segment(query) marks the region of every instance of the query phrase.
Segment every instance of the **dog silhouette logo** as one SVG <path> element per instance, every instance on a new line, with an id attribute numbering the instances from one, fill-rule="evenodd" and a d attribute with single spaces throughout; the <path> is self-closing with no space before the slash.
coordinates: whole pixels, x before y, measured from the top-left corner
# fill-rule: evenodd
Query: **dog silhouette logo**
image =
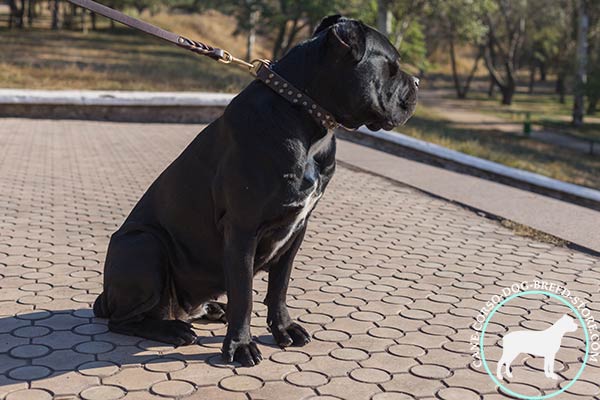
<path id="1" fill-rule="evenodd" d="M 565 314 L 550 327 L 544 330 L 538 331 L 521 330 L 508 333 L 502 339 L 503 352 L 497 366 L 496 377 L 502 381 L 502 366 L 504 365 L 507 378 L 512 378 L 511 368 L 511 364 L 519 354 L 524 353 L 544 357 L 544 372 L 546 377 L 557 380 L 559 376 L 554 373 L 554 362 L 556 354 L 560 348 L 563 336 L 568 332 L 575 332 L 578 326 L 572 318 Z"/>

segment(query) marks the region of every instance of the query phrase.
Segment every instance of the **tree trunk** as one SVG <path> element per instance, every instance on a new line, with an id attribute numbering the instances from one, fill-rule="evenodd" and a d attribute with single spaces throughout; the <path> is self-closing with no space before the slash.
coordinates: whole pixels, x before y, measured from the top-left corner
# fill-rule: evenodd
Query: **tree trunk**
<path id="1" fill-rule="evenodd" d="M 80 17 L 82 33 L 87 34 L 88 32 L 87 22 L 86 18 L 87 10 L 85 9 L 81 9 L 81 12 Z"/>
<path id="2" fill-rule="evenodd" d="M 599 98 L 594 96 L 595 97 L 588 97 L 588 103 L 587 114 L 590 115 L 595 115 L 597 109 L 597 105 L 599 100 Z"/>
<path id="3" fill-rule="evenodd" d="M 490 98 L 494 96 L 495 82 L 494 80 L 490 75 L 488 88 L 487 92 L 488 98 Z"/>
<path id="4" fill-rule="evenodd" d="M 59 1 L 61 0 L 54 0 L 52 6 L 52 23 L 51 27 L 54 31 L 55 30 L 59 29 Z"/>
<path id="5" fill-rule="evenodd" d="M 29 27 L 31 27 L 33 24 L 34 15 L 35 13 L 35 8 L 34 10 L 35 5 L 34 0 L 28 0 L 27 3 L 27 22 Z"/>
<path id="6" fill-rule="evenodd" d="M 287 25 L 287 21 L 283 21 L 279 26 L 278 32 L 274 43 L 273 54 L 273 61 L 277 60 L 278 57 L 281 51 L 283 43 L 286 33 Z"/>
<path id="7" fill-rule="evenodd" d="M 482 54 L 482 50 L 480 49 L 474 62 L 474 64 L 464 84 L 462 86 L 457 70 L 455 50 L 454 43 L 454 38 L 450 36 L 449 42 L 450 58 L 451 60 L 452 74 L 456 92 L 459 99 L 465 99 L 469 90 L 471 82 L 478 67 L 478 64 Z"/>
<path id="8" fill-rule="evenodd" d="M 449 42 L 450 59 L 451 61 L 452 75 L 456 92 L 459 99 L 464 99 L 465 95 L 462 91 L 459 77 L 457 71 L 455 52 L 454 42 L 454 38 L 450 35 Z"/>
<path id="9" fill-rule="evenodd" d="M 587 78 L 586 74 L 587 64 L 587 39 L 589 23 L 585 0 L 578 0 L 577 4 L 578 10 L 577 52 L 576 59 L 575 89 L 574 102 L 572 118 L 572 124 L 578 127 L 583 125 L 585 87 Z"/>
<path id="10" fill-rule="evenodd" d="M 529 77 L 528 92 L 529 94 L 533 94 L 534 90 L 535 78 L 535 74 L 536 68 L 535 64 L 533 64 L 530 66 Z"/>
<path id="11" fill-rule="evenodd" d="M 256 34 L 256 27 L 258 20 L 258 12 L 259 11 L 255 10 L 250 12 L 249 21 L 249 29 L 247 38 L 246 49 L 246 60 L 252 60 L 253 56 Z"/>
<path id="12" fill-rule="evenodd" d="M 547 78 L 547 66 L 545 62 L 541 62 L 539 66 L 540 72 L 540 81 L 542 82 L 546 82 Z"/>
<path id="13" fill-rule="evenodd" d="M 565 96 L 566 92 L 565 77 L 564 72 L 560 72 L 557 78 L 556 85 L 556 91 L 558 95 L 559 93 L 559 101 L 561 104 L 565 104 Z"/>
<path id="14" fill-rule="evenodd" d="M 507 85 L 503 87 L 501 87 L 502 97 L 502 104 L 505 105 L 511 105 L 512 103 L 513 97 L 515 93 L 516 88 L 514 84 L 512 85 Z"/>
<path id="15" fill-rule="evenodd" d="M 388 37 L 391 31 L 392 14 L 389 8 L 388 0 L 377 0 L 377 27 L 379 31 L 387 37 Z"/>

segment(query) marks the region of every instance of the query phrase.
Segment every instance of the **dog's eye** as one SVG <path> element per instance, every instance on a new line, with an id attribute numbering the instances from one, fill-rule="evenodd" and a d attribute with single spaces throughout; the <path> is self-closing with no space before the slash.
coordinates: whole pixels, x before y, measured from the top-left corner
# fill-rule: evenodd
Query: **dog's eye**
<path id="1" fill-rule="evenodd" d="M 399 66 L 397 62 L 388 62 L 388 67 L 389 75 L 390 77 L 394 77 L 398 72 L 399 70 Z"/>

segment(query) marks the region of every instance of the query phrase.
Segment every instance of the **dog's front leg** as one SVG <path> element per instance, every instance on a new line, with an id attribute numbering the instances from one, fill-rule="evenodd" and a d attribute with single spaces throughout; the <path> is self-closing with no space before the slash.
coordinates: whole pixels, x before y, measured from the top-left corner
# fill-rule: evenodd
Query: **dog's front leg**
<path id="1" fill-rule="evenodd" d="M 227 362 L 237 361 L 244 366 L 256 365 L 263 359 L 260 352 L 250 333 L 250 323 L 252 307 L 252 285 L 254 261 L 256 246 L 256 240 L 255 233 L 236 229 L 228 226 L 225 230 L 224 265 L 227 287 L 228 302 L 226 311 L 228 324 L 227 333 L 224 340 L 222 350 L 223 359 Z"/>
<path id="2" fill-rule="evenodd" d="M 279 260 L 269 267 L 268 292 L 265 301 L 268 308 L 267 321 L 270 330 L 275 340 L 280 347 L 286 347 L 291 345 L 302 346 L 310 342 L 310 334 L 300 325 L 292 321 L 287 308 L 286 299 L 287 292 L 294 259 L 303 240 L 306 228 L 306 226 L 297 235 L 293 243 L 286 253 L 281 256 Z"/>

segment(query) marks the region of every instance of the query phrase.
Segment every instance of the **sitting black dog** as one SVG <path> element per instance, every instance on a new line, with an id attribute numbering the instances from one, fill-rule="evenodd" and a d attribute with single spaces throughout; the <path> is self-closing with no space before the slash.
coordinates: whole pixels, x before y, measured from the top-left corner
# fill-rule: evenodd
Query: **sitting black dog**
<path id="1" fill-rule="evenodd" d="M 156 180 L 142 197 L 120 229 L 112 235 L 105 263 L 104 290 L 93 305 L 96 316 L 110 318 L 109 330 L 177 345 L 192 344 L 197 338 L 188 321 L 203 317 L 219 318 L 225 312 L 228 327 L 222 350 L 225 361 L 237 361 L 245 366 L 258 364 L 262 357 L 250 333 L 253 276 L 260 270 L 268 270 L 267 321 L 275 340 L 281 346 L 304 345 L 311 339 L 306 330 L 290 319 L 286 304 L 286 293 L 294 259 L 304 236 L 307 219 L 333 175 L 335 166 L 335 140 L 331 131 L 316 123 L 307 111 L 286 100 L 259 80 L 252 83 L 233 100 L 221 117 L 208 126 Z M 303 91 L 347 127 L 367 126 L 372 129 L 389 129 L 406 121 L 414 112 L 418 80 L 399 69 L 399 53 L 382 34 L 358 21 L 332 15 L 323 20 L 312 38 L 297 46 L 271 68 Z M 211 301 L 226 291 L 228 302 L 226 309 Z"/>

